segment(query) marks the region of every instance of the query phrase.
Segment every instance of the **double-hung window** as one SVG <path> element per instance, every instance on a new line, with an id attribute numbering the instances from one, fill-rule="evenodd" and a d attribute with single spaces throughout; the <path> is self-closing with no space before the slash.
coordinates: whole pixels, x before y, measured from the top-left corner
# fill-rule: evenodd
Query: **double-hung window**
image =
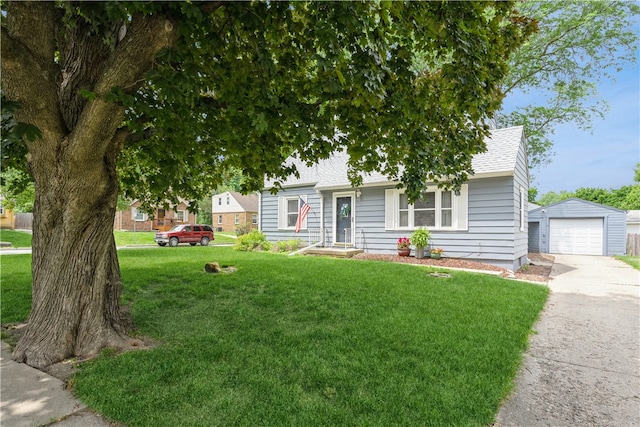
<path id="1" fill-rule="evenodd" d="M 467 185 L 463 185 L 458 195 L 450 190 L 429 187 L 423 194 L 421 198 L 411 205 L 404 190 L 388 189 L 385 193 L 385 229 L 390 230 L 412 230 L 419 227 L 423 227 L 434 230 L 467 230 Z"/>
<path id="2" fill-rule="evenodd" d="M 296 196 L 288 197 L 282 196 L 278 198 L 279 203 L 278 208 L 278 229 L 295 229 L 296 224 L 298 217 L 300 199 L 307 201 L 306 194 L 301 196 Z M 307 229 L 307 217 L 305 217 L 301 225 L 301 229 Z"/>
<path id="3" fill-rule="evenodd" d="M 146 221 L 148 218 L 147 214 L 142 211 L 139 211 L 137 208 L 133 207 L 131 208 L 132 214 L 132 219 L 135 221 Z"/>

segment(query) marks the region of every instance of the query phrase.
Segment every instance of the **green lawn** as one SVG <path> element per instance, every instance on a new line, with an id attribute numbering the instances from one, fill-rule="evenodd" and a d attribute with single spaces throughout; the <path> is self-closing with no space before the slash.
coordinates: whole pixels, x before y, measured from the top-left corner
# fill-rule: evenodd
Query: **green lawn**
<path id="1" fill-rule="evenodd" d="M 154 238 L 156 232 L 142 232 L 114 231 L 114 236 L 118 247 L 134 245 L 155 245 Z M 31 247 L 31 234 L 23 232 L 10 230 L 0 230 L 0 241 L 5 242 L 10 242 L 14 248 Z M 210 243 L 211 245 L 222 244 L 233 244 L 236 239 L 232 237 L 235 234 L 229 233 L 215 233 L 215 239 Z"/>
<path id="2" fill-rule="evenodd" d="M 637 270 L 640 270 L 640 257 L 638 256 L 615 256 L 615 258 L 620 260 L 630 265 Z"/>
<path id="3" fill-rule="evenodd" d="M 23 232 L 11 230 L 4 229 L 0 229 L 0 242 L 9 242 L 15 248 L 31 247 L 31 242 L 32 238 L 31 234 Z"/>
<path id="4" fill-rule="evenodd" d="M 116 246 L 120 247 L 134 245 L 155 245 L 154 239 L 156 232 L 144 232 L 114 231 L 114 235 L 116 242 Z M 227 244 L 234 243 L 236 240 L 223 233 L 214 233 L 215 240 L 210 243 L 211 245 L 222 244 Z"/>
<path id="5" fill-rule="evenodd" d="M 140 334 L 157 338 L 162 344 L 154 349 L 115 356 L 108 351 L 96 360 L 85 364 L 75 379 L 75 392 L 86 404 L 110 418 L 130 426 L 219 426 L 237 425 L 290 426 L 491 425 L 501 401 L 510 391 L 532 327 L 549 293 L 546 287 L 479 274 L 453 272 L 450 278 L 433 278 L 424 267 L 379 262 L 236 252 L 227 247 L 209 248 L 184 246 L 167 250 L 135 249 L 119 252 L 125 286 L 124 300 L 132 305 L 132 313 Z M 27 300 L 29 257 L 3 257 L 2 280 L 2 322 L 11 321 L 28 313 L 28 301 L 18 305 L 15 298 Z M 208 260 L 238 267 L 237 273 L 210 275 L 202 270 Z M 4 311 L 11 304 L 24 307 L 19 314 Z"/>

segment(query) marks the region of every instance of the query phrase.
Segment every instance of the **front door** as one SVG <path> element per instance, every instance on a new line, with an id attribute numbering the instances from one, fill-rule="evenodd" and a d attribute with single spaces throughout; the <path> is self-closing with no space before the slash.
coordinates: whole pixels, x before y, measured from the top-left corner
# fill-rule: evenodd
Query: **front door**
<path id="1" fill-rule="evenodd" d="M 354 193 L 338 193 L 334 195 L 334 241 L 336 245 L 353 246 L 354 242 L 355 232 L 354 197 Z"/>

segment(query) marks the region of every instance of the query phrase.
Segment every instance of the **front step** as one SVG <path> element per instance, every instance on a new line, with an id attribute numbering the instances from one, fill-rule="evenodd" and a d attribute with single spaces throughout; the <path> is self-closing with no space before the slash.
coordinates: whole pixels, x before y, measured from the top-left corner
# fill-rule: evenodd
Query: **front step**
<path id="1" fill-rule="evenodd" d="M 353 256 L 364 252 L 364 249 L 346 248 L 336 248 L 338 247 L 326 248 L 316 247 L 304 250 L 303 254 L 306 255 L 327 256 L 343 258 L 349 258 Z"/>

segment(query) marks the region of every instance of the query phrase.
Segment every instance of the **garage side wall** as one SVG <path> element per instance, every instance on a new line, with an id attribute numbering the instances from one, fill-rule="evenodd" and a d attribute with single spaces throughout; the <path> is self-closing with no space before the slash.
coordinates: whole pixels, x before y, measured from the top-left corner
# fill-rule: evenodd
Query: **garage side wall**
<path id="1" fill-rule="evenodd" d="M 529 212 L 529 223 L 539 223 L 539 248 L 541 252 L 552 253 L 552 247 L 557 247 L 557 244 L 552 244 L 550 236 L 550 224 L 553 219 L 561 220 L 565 223 L 570 223 L 570 220 L 575 219 L 576 224 L 588 219 L 598 220 L 602 225 L 602 245 L 600 255 L 612 256 L 624 254 L 626 250 L 626 212 L 621 210 L 575 198 L 571 198 L 551 205 L 539 208 Z"/>

